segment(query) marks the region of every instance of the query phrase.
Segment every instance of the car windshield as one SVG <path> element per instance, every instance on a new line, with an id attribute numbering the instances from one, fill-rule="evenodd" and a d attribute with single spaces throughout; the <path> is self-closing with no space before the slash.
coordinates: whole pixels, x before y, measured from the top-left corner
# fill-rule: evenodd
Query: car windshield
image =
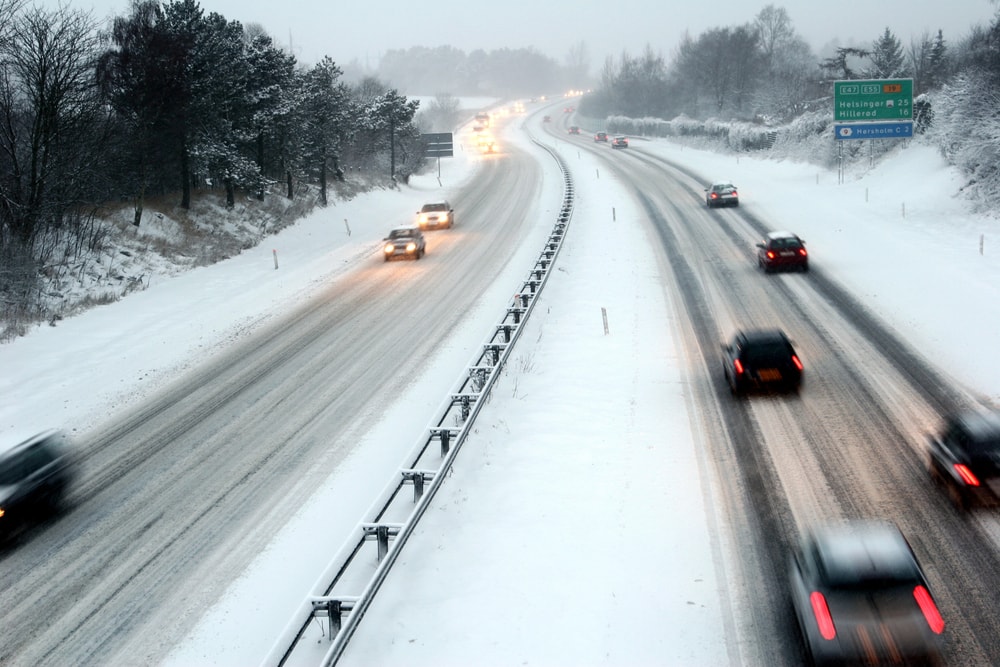
<path id="1" fill-rule="evenodd" d="M 390 239 L 401 239 L 412 238 L 414 235 L 412 230 L 393 230 L 390 234 Z"/>
<path id="2" fill-rule="evenodd" d="M 435 204 L 427 204 L 422 207 L 422 212 L 434 212 L 447 211 L 448 209 L 447 205 L 443 203 L 437 203 Z"/>

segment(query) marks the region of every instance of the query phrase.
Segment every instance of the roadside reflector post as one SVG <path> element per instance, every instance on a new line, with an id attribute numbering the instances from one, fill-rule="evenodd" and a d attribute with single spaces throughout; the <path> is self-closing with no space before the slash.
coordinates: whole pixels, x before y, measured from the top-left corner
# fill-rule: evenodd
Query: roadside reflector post
<path id="1" fill-rule="evenodd" d="M 279 269 L 278 264 L 277 250 L 273 248 L 272 253 L 273 253 L 274 265 L 275 270 Z"/>
<path id="2" fill-rule="evenodd" d="M 606 308 L 602 306 L 601 310 L 604 330 L 604 334 L 607 335 L 609 334 L 609 329 L 607 313 Z"/>

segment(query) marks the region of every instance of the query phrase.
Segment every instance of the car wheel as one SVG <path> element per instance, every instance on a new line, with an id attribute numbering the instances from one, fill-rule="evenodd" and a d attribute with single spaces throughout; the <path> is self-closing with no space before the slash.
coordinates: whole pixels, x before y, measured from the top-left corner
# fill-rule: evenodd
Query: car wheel
<path id="1" fill-rule="evenodd" d="M 803 264 L 801 269 L 803 273 L 807 273 L 809 272 L 809 268 L 808 264 Z"/>
<path id="2" fill-rule="evenodd" d="M 733 204 L 734 207 L 739 207 L 739 201 L 735 201 Z"/>

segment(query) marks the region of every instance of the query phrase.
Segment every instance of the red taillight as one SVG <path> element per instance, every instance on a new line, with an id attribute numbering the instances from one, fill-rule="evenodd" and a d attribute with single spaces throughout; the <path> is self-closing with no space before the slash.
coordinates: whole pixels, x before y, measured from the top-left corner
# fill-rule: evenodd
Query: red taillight
<path id="1" fill-rule="evenodd" d="M 810 594 L 810 601 L 820 634 L 824 639 L 831 640 L 836 637 L 836 630 L 826 600 L 822 593 L 815 591 Z"/>
<path id="2" fill-rule="evenodd" d="M 734 197 L 738 196 L 738 192 L 735 190 L 734 189 L 731 193 Z"/>
<path id="3" fill-rule="evenodd" d="M 798 251 L 799 255 L 803 257 L 807 256 L 807 252 L 805 248 L 800 248 Z"/>
<path id="4" fill-rule="evenodd" d="M 792 362 L 799 371 L 803 371 L 803 366 L 797 355 L 792 355 L 791 360 L 793 361 Z"/>
<path id="5" fill-rule="evenodd" d="M 776 255 L 777 254 L 773 251 L 768 250 L 766 254 L 769 260 L 770 259 L 775 259 Z"/>
<path id="6" fill-rule="evenodd" d="M 739 359 L 734 359 L 734 369 L 737 375 L 742 375 L 744 372 L 744 367 Z"/>
<path id="7" fill-rule="evenodd" d="M 971 470 L 965 464 L 955 464 L 954 467 L 959 476 L 966 485 L 971 486 L 979 486 L 980 482 Z"/>
<path id="8" fill-rule="evenodd" d="M 922 585 L 917 585 L 913 592 L 914 597 L 924 616 L 931 630 L 936 634 L 941 634 L 945 626 L 943 619 L 937 607 L 928 590 Z"/>

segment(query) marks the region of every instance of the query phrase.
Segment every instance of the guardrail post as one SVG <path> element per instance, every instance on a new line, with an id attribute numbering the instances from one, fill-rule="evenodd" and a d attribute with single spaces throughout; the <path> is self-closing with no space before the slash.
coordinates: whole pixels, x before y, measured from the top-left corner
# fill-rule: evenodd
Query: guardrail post
<path id="1" fill-rule="evenodd" d="M 448 453 L 450 445 L 450 431 L 446 430 L 439 431 L 439 436 L 441 444 L 441 455 L 443 459 Z M 464 399 L 466 402 L 467 404 L 467 399 Z"/>
<path id="2" fill-rule="evenodd" d="M 332 640 L 341 631 L 341 601 L 336 599 L 328 599 L 320 601 L 313 601 L 313 614 L 315 617 L 317 611 L 324 611 L 328 617 L 329 638 Z"/>
<path id="3" fill-rule="evenodd" d="M 528 304 L 528 298 L 529 298 L 527 294 L 522 294 L 520 295 L 522 308 L 527 308 Z"/>
<path id="4" fill-rule="evenodd" d="M 510 343 L 511 339 L 511 329 L 510 325 L 503 325 L 504 343 Z"/>
<path id="5" fill-rule="evenodd" d="M 378 525 L 376 528 L 376 534 L 378 553 L 378 562 L 381 562 L 388 552 L 389 530 L 389 526 L 385 525 Z"/>
<path id="6" fill-rule="evenodd" d="M 529 285 L 530 291 L 532 294 L 536 293 L 537 284 L 539 284 L 535 281 L 529 281 Z"/>

